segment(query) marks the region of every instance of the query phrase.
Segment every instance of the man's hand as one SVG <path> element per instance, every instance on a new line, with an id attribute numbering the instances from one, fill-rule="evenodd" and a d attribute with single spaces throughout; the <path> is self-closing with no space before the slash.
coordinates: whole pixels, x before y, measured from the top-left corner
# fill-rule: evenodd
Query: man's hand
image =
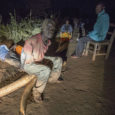
<path id="1" fill-rule="evenodd" d="M 25 64 L 29 64 L 33 62 L 34 62 L 34 58 L 33 55 L 31 55 L 27 54 L 25 62 Z"/>

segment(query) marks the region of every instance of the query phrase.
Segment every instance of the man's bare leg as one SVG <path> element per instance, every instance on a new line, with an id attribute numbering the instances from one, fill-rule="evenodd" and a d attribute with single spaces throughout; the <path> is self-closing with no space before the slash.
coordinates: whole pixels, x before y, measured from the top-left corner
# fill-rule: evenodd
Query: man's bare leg
<path id="1" fill-rule="evenodd" d="M 33 97 L 35 102 L 38 103 L 42 101 L 42 97 L 41 96 L 46 86 L 46 82 L 41 81 L 37 81 L 36 84 L 36 85 L 33 89 L 33 93 L 32 91 Z"/>

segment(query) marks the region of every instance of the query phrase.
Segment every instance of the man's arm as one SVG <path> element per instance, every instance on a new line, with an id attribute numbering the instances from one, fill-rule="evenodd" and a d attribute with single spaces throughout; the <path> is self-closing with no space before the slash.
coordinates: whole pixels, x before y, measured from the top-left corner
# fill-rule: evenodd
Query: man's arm
<path id="1" fill-rule="evenodd" d="M 29 64 L 29 63 L 33 62 L 33 45 L 34 45 L 32 41 L 35 39 L 31 38 L 27 40 L 26 41 L 24 47 L 24 52 L 26 56 L 25 60 L 25 64 Z"/>

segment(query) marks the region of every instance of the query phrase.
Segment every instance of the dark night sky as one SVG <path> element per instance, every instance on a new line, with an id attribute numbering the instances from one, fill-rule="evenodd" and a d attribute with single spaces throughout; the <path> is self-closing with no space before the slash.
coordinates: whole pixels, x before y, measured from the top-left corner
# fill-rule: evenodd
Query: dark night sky
<path id="1" fill-rule="evenodd" d="M 95 7 L 96 3 L 100 0 L 53 0 L 54 2 L 54 7 L 63 8 L 67 8 L 72 9 L 73 8 L 77 8 L 79 12 L 85 14 L 83 13 L 90 15 L 91 16 L 95 14 Z M 114 15 L 115 9 L 115 0 L 103 0 L 105 3 L 107 11 L 110 15 Z"/>
<path id="2" fill-rule="evenodd" d="M 93 0 L 57 0 L 59 1 L 55 0 L 54 1 L 54 6 L 60 8 L 71 8 L 69 9 L 73 8 L 77 8 L 81 11 L 90 12 L 93 10 L 91 9 L 95 7 L 95 1 Z"/>
<path id="3" fill-rule="evenodd" d="M 95 6 L 97 1 L 100 1 L 98 0 L 51 0 L 52 2 L 52 6 L 53 8 L 62 9 L 68 9 L 69 13 L 72 14 L 72 13 L 76 15 L 75 13 L 79 12 L 79 13 L 84 15 L 85 14 L 89 15 L 90 16 L 94 15 L 95 13 Z M 13 11 L 13 9 L 16 9 L 16 12 L 18 12 L 22 11 L 22 13 L 26 13 L 27 4 L 28 0 L 5 0 L 1 2 L 0 5 L 0 14 L 5 15 L 5 16 L 9 14 L 7 13 Z M 115 16 L 114 17 L 115 7 L 115 0 L 104 0 L 106 4 L 108 11 L 108 12 L 110 15 L 110 16 L 114 18 Z M 34 0 L 33 1 L 34 3 Z"/>

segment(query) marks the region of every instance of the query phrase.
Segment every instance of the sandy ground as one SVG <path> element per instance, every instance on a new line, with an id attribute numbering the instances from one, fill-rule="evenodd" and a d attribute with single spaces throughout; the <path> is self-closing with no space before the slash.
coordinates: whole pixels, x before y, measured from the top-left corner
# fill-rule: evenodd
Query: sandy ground
<path id="1" fill-rule="evenodd" d="M 103 56 L 97 57 L 95 62 L 91 62 L 91 55 L 87 56 L 88 57 L 83 57 L 79 59 L 72 59 L 70 58 L 68 59 L 67 70 L 64 74 L 64 80 L 62 83 L 58 84 L 47 84 L 47 86 L 44 93 L 44 101 L 41 103 L 37 104 L 33 102 L 29 102 L 27 106 L 27 115 L 115 115 L 115 69 L 114 71 L 115 65 L 115 46 L 114 46 L 111 53 L 110 58 L 106 61 L 105 61 Z M 21 95 L 23 91 L 24 88 L 22 88 L 0 99 L 0 115 L 19 115 L 19 106 Z M 0 76 L 9 77 L 15 76 L 19 73 L 18 72 L 14 67 L 10 66 L 7 64 L 0 62 Z"/>

